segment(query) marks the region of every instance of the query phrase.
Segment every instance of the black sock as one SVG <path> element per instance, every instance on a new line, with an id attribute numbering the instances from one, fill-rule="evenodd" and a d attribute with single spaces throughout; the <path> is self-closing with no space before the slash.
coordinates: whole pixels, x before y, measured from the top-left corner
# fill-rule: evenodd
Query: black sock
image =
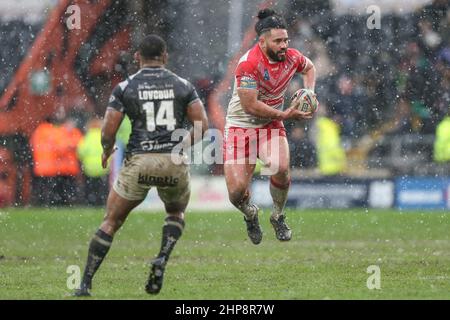
<path id="1" fill-rule="evenodd" d="M 163 226 L 161 248 L 157 258 L 159 258 L 164 256 L 166 261 L 167 261 L 177 241 L 181 236 L 185 225 L 184 220 L 177 217 L 170 216 L 165 219 L 165 225 Z"/>
<path id="2" fill-rule="evenodd" d="M 90 288 L 92 279 L 95 273 L 101 264 L 108 251 L 112 243 L 113 237 L 107 234 L 100 229 L 95 233 L 95 234 L 90 243 L 87 261 L 83 276 L 82 284 Z"/>

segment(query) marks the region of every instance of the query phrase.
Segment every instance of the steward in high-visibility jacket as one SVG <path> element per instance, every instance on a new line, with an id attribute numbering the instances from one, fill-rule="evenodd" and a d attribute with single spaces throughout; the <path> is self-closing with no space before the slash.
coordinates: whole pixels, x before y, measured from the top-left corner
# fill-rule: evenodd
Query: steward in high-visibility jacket
<path id="1" fill-rule="evenodd" d="M 100 177 L 105 175 L 108 173 L 108 169 L 102 168 L 101 161 L 101 156 L 103 151 L 101 143 L 101 130 L 100 126 L 91 126 L 87 131 L 84 137 L 80 142 L 77 149 L 78 156 L 82 164 L 84 174 L 89 177 Z"/>
<path id="2" fill-rule="evenodd" d="M 58 175 L 58 147 L 59 133 L 58 129 L 54 124 L 47 122 L 43 122 L 35 129 L 30 138 L 30 145 L 33 157 L 33 171 L 35 176 L 40 177 L 53 177 Z"/>
<path id="3" fill-rule="evenodd" d="M 340 134 L 340 129 L 339 125 L 329 118 L 322 116 L 317 119 L 317 152 L 318 164 L 320 172 L 325 175 L 335 175 L 343 172 L 346 168 L 346 154 L 344 149 L 341 145 Z"/>
<path id="4" fill-rule="evenodd" d="M 77 145 L 82 136 L 81 131 L 73 125 L 70 120 L 62 124 L 55 124 L 47 122 L 40 123 L 31 136 L 30 140 L 30 144 L 33 156 L 33 167 L 34 175 L 38 177 L 73 176 L 77 176 L 80 172 L 80 169 L 76 152 Z"/>
<path id="5" fill-rule="evenodd" d="M 38 125 L 30 138 L 30 145 L 33 156 L 33 202 L 39 205 L 51 206 L 54 205 L 69 205 L 76 202 L 77 194 L 77 183 L 76 179 L 80 172 L 80 167 L 76 151 L 77 146 L 79 141 L 82 136 L 81 131 L 74 125 L 72 121 L 68 120 L 62 123 L 59 118 L 57 123 L 44 122 Z"/>
<path id="6" fill-rule="evenodd" d="M 450 162 L 450 115 L 448 115 L 440 122 L 436 129 L 436 132 L 434 146 L 434 160 L 437 162 Z"/>
<path id="7" fill-rule="evenodd" d="M 80 174 L 80 165 L 78 160 L 77 151 L 77 147 L 79 142 L 82 138 L 82 133 L 71 121 L 67 121 L 61 125 L 56 127 L 57 129 L 57 135 L 58 139 L 57 146 L 58 167 L 57 171 L 59 176 L 69 176 L 74 177 Z"/>
<path id="8" fill-rule="evenodd" d="M 87 131 L 84 137 L 78 145 L 77 152 L 82 165 L 84 176 L 84 188 L 86 204 L 96 206 L 102 206 L 106 200 L 109 191 L 108 182 L 108 178 L 109 168 L 103 169 L 101 163 L 101 158 L 103 151 L 101 143 L 101 128 L 102 122 L 98 119 L 93 119 L 89 121 Z"/>

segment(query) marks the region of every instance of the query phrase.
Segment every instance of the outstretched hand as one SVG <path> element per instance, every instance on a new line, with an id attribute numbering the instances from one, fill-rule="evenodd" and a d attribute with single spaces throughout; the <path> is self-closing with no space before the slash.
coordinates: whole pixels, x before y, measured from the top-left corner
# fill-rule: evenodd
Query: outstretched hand
<path id="1" fill-rule="evenodd" d="M 313 117 L 314 113 L 315 112 L 309 111 L 311 112 L 303 112 L 299 110 L 295 107 L 290 107 L 284 111 L 284 120 L 292 119 L 295 120 L 310 119 Z"/>

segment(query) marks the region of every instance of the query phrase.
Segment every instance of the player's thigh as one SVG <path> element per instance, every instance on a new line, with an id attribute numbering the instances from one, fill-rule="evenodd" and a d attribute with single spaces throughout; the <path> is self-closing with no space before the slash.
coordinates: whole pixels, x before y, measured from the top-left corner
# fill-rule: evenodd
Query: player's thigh
<path id="1" fill-rule="evenodd" d="M 232 163 L 224 163 L 224 172 L 226 183 L 229 193 L 236 191 L 245 191 L 248 187 L 251 181 L 255 167 L 255 164 L 251 163 L 240 164 Z"/>
<path id="2" fill-rule="evenodd" d="M 147 182 L 145 179 L 148 175 L 148 161 L 151 157 L 151 155 L 143 154 L 135 154 L 137 155 L 126 156 L 121 167 L 117 177 L 114 182 L 112 189 L 124 199 L 132 201 L 144 200 L 151 186 Z"/>
<path id="3" fill-rule="evenodd" d="M 150 187 L 147 185 L 139 183 L 139 177 L 142 175 L 145 168 L 142 155 L 135 155 L 131 156 L 128 156 L 124 159 L 123 164 L 108 196 L 106 207 L 106 211 L 104 219 L 103 227 L 111 229 L 115 232 L 123 223 L 130 212 L 133 209 L 145 199 Z"/>
<path id="4" fill-rule="evenodd" d="M 163 202 L 165 206 L 166 212 L 170 214 L 178 214 L 184 212 L 189 202 L 190 196 L 190 176 L 188 167 L 183 165 L 175 167 L 174 174 L 175 178 L 172 179 L 173 186 L 157 186 L 158 195 Z"/>
<path id="5" fill-rule="evenodd" d="M 270 172 L 271 175 L 282 174 L 289 174 L 290 154 L 288 142 L 286 136 L 278 134 L 262 142 L 259 147 L 259 157 L 264 163 L 266 167 Z"/>

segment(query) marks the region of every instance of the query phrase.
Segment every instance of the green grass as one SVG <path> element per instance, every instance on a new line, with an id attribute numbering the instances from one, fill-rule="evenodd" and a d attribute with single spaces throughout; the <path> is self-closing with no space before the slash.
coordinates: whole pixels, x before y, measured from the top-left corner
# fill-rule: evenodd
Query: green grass
<path id="1" fill-rule="evenodd" d="M 287 243 L 276 241 L 267 209 L 260 218 L 264 234 L 263 242 L 257 246 L 252 245 L 246 235 L 244 222 L 238 212 L 221 212 L 209 213 L 189 212 L 186 216 L 186 229 L 169 262 L 162 292 L 156 296 L 148 296 L 143 289 L 148 273 L 148 262 L 159 250 L 163 213 L 133 212 L 114 240 L 112 248 L 94 279 L 93 296 L 99 299 L 412 299 L 450 299 L 450 216 L 448 212 L 411 212 L 359 210 L 345 211 L 288 211 L 288 222 L 293 230 L 293 240 Z M 102 220 L 103 210 L 79 209 L 0 209 L 0 299 L 73 299 L 66 285 L 69 264 L 84 267 L 89 240 Z M 381 290 L 369 290 L 366 285 L 369 275 L 366 271 L 369 265 L 378 265 L 381 271 Z"/>

